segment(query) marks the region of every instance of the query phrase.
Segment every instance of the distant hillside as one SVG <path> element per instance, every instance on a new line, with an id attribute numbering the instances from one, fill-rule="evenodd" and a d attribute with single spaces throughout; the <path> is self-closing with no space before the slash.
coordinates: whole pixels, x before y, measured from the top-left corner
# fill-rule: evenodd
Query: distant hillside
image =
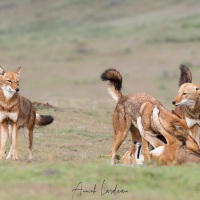
<path id="1" fill-rule="evenodd" d="M 109 67 L 114 67 L 120 70 L 124 76 L 124 92 L 136 91 L 148 91 L 147 86 L 151 88 L 150 92 L 154 95 L 159 95 L 163 99 L 169 101 L 176 93 L 179 74 L 178 66 L 183 63 L 193 68 L 194 80 L 198 80 L 199 69 L 200 63 L 199 59 L 200 37 L 200 2 L 197 0 L 172 0 L 164 1 L 156 0 L 152 1 L 146 0 L 62 0 L 55 1 L 53 0 L 7 0 L 9 1 L 0 0 L 0 53 L 1 65 L 11 66 L 13 68 L 20 65 L 25 66 L 24 70 L 27 86 L 32 88 L 31 93 L 23 84 L 24 90 L 29 95 L 42 95 L 42 91 L 38 90 L 37 84 L 28 82 L 33 76 L 38 84 L 51 89 L 51 93 L 55 95 L 60 95 L 64 89 L 58 89 L 64 86 L 70 96 L 79 97 L 89 96 L 96 97 L 106 97 L 106 94 L 99 79 L 99 74 L 105 69 Z M 40 75 L 46 73 L 49 68 L 48 74 L 42 82 Z"/>
<path id="2" fill-rule="evenodd" d="M 131 47 L 121 44 L 125 39 L 136 45 L 147 43 L 190 42 L 198 42 L 200 39 L 199 31 L 200 27 L 200 14 L 199 10 L 200 6 L 200 1 L 164 1 L 156 0 L 152 1 L 144 0 L 140 1 L 134 0 L 70 0 L 61 0 L 57 1 L 51 0 L 45 0 L 41 1 L 37 0 L 17 0 L 19 1 L 10 0 L 6 1 L 0 0 L 0 15 L 1 19 L 0 24 L 0 50 L 14 56 L 12 51 L 21 50 L 25 52 L 19 55 L 23 57 L 29 57 L 28 53 L 32 54 L 33 58 L 46 59 L 50 60 L 55 59 L 66 59 L 66 55 L 72 54 L 76 52 L 81 53 L 101 54 L 108 53 L 113 53 L 117 51 L 129 51 Z M 113 42 L 120 44 L 117 49 L 105 49 L 105 41 L 110 44 Z"/>

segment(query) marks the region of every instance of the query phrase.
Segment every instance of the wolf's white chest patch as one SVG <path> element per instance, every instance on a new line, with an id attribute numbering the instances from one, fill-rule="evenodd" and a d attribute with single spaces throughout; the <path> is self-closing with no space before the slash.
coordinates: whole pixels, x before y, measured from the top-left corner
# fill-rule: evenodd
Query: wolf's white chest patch
<path id="1" fill-rule="evenodd" d="M 16 122 L 18 118 L 18 113 L 6 112 L 0 112 L 0 122 L 1 122 L 6 119 L 6 118 L 12 120 L 10 121 Z"/>
<path id="2" fill-rule="evenodd" d="M 189 118 L 186 117 L 186 119 L 185 117 L 188 128 L 190 128 L 197 124 L 198 125 L 200 125 L 200 120 L 193 119 Z"/>
<path id="3" fill-rule="evenodd" d="M 14 122 L 16 122 L 18 117 L 18 113 L 7 113 L 7 117 Z"/>
<path id="4" fill-rule="evenodd" d="M 15 91 L 10 88 L 10 86 L 6 86 L 4 85 L 0 88 L 2 88 L 4 95 L 7 99 L 8 99 L 12 98 L 15 92 Z"/>
<path id="5" fill-rule="evenodd" d="M 6 114 L 4 113 L 6 112 L 0 112 L 0 123 L 6 118 L 7 118 Z"/>

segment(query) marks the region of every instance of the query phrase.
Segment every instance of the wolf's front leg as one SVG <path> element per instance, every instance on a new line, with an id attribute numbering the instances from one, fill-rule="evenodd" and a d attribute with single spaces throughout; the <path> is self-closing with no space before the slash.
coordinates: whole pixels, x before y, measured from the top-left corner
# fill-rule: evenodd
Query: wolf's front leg
<path id="1" fill-rule="evenodd" d="M 5 149 L 8 136 L 8 132 L 7 121 L 5 121 L 0 124 L 1 136 L 1 142 L 0 155 L 0 159 L 2 159 L 5 155 Z"/>
<path id="2" fill-rule="evenodd" d="M 17 151 L 18 145 L 18 127 L 17 123 L 13 123 L 12 130 L 12 144 L 11 149 L 12 147 L 12 152 L 13 160 L 18 160 L 18 155 Z"/>
<path id="3" fill-rule="evenodd" d="M 7 153 L 7 155 L 6 159 L 10 159 L 12 156 L 12 142 L 10 148 L 8 155 Z"/>
<path id="4" fill-rule="evenodd" d="M 8 154 L 7 155 L 6 159 L 10 159 L 12 156 L 12 127 L 10 124 L 8 127 L 9 136 L 10 144 L 10 149 Z"/>

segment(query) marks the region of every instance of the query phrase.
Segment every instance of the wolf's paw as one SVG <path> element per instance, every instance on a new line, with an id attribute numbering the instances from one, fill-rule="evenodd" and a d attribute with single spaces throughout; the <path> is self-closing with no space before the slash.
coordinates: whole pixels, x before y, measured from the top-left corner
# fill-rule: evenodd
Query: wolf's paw
<path id="1" fill-rule="evenodd" d="M 28 161 L 30 162 L 33 161 L 33 156 L 31 152 L 28 157 Z"/>
<path id="2" fill-rule="evenodd" d="M 12 159 L 14 161 L 18 161 L 18 159 L 19 161 L 18 156 L 13 156 Z"/>
<path id="3" fill-rule="evenodd" d="M 13 150 L 12 155 L 12 160 L 16 161 L 17 159 L 18 161 L 18 154 L 16 150 Z"/>
<path id="4" fill-rule="evenodd" d="M 5 155 L 5 151 L 1 150 L 0 151 L 0 159 L 3 159 Z"/>
<path id="5" fill-rule="evenodd" d="M 6 159 L 10 159 L 12 157 L 12 153 L 10 152 L 9 152 L 6 158 Z"/>

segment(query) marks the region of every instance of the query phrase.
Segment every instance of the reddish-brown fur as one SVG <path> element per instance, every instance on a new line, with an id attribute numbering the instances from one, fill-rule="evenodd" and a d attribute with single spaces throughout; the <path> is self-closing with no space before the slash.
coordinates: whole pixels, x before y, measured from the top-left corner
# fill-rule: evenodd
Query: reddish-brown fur
<path id="1" fill-rule="evenodd" d="M 177 107 L 175 109 L 177 113 L 178 113 L 185 119 L 189 128 L 191 136 L 195 142 L 200 148 L 200 86 L 194 83 L 192 83 L 192 75 L 189 69 L 185 66 L 180 66 L 181 74 L 179 84 L 180 88 L 178 92 L 178 96 L 174 99 L 172 103 Z M 198 147 L 198 153 L 200 151 Z M 191 137 L 190 141 L 192 141 Z M 196 147 L 195 148 L 197 151 Z"/>
<path id="2" fill-rule="evenodd" d="M 28 142 L 29 154 L 29 160 L 33 159 L 32 158 L 33 131 L 34 127 L 36 123 L 36 114 L 35 110 L 32 105 L 31 101 L 26 98 L 21 96 L 18 94 L 19 88 L 19 78 L 20 68 L 15 72 L 6 72 L 0 66 L 0 114 L 1 140 L 0 159 L 4 158 L 5 152 L 5 147 L 6 143 L 9 133 L 9 127 L 11 128 L 10 132 L 12 145 L 11 146 L 10 151 L 7 157 L 8 159 L 12 156 L 14 160 L 18 159 L 18 155 L 17 151 L 18 143 L 17 136 L 18 138 L 18 128 L 24 127 L 24 132 Z M 41 125 L 46 125 L 52 123 L 53 119 L 51 116 L 47 116 L 47 122 Z M 39 123 L 41 117 L 39 115 L 38 118 L 37 123 Z"/>
<path id="3" fill-rule="evenodd" d="M 168 143 L 164 145 L 155 149 L 150 152 L 151 157 L 156 158 L 159 163 L 163 165 L 178 165 L 191 162 L 200 162 L 200 154 L 194 152 L 188 149 L 186 145 L 185 145 L 179 140 L 175 137 L 165 130 L 161 122 L 160 114 L 161 114 L 158 108 L 154 108 L 153 116 L 153 120 L 155 125 L 159 131 L 165 138 L 167 142 Z M 161 148 L 162 148 L 162 152 L 158 153 Z"/>
<path id="4" fill-rule="evenodd" d="M 175 115 L 163 108 L 161 104 L 158 100 L 151 96 L 147 94 L 143 93 L 132 94 L 124 96 L 121 92 L 122 82 L 122 78 L 120 74 L 117 70 L 113 69 L 108 69 L 101 75 L 102 81 L 109 81 L 109 92 L 117 102 L 116 108 L 115 108 L 113 116 L 114 138 L 112 149 L 110 154 L 111 158 L 111 164 L 114 164 L 114 160 L 115 154 L 127 136 L 129 129 L 134 140 L 141 142 L 141 137 L 140 133 L 138 129 L 138 125 L 137 121 L 140 116 L 142 116 L 142 123 L 144 127 L 145 131 L 142 137 L 146 140 L 155 148 L 165 144 L 155 136 L 161 134 L 155 127 L 151 119 L 152 114 L 154 106 L 157 106 L 162 109 L 161 113 L 163 122 L 163 126 L 172 134 L 185 140 L 188 134 L 187 129 L 188 129 L 184 120 L 181 120 Z M 146 144 L 143 144 L 143 150 L 147 160 L 148 159 L 147 152 L 148 152 Z M 180 127 L 182 130 L 176 129 Z"/>

